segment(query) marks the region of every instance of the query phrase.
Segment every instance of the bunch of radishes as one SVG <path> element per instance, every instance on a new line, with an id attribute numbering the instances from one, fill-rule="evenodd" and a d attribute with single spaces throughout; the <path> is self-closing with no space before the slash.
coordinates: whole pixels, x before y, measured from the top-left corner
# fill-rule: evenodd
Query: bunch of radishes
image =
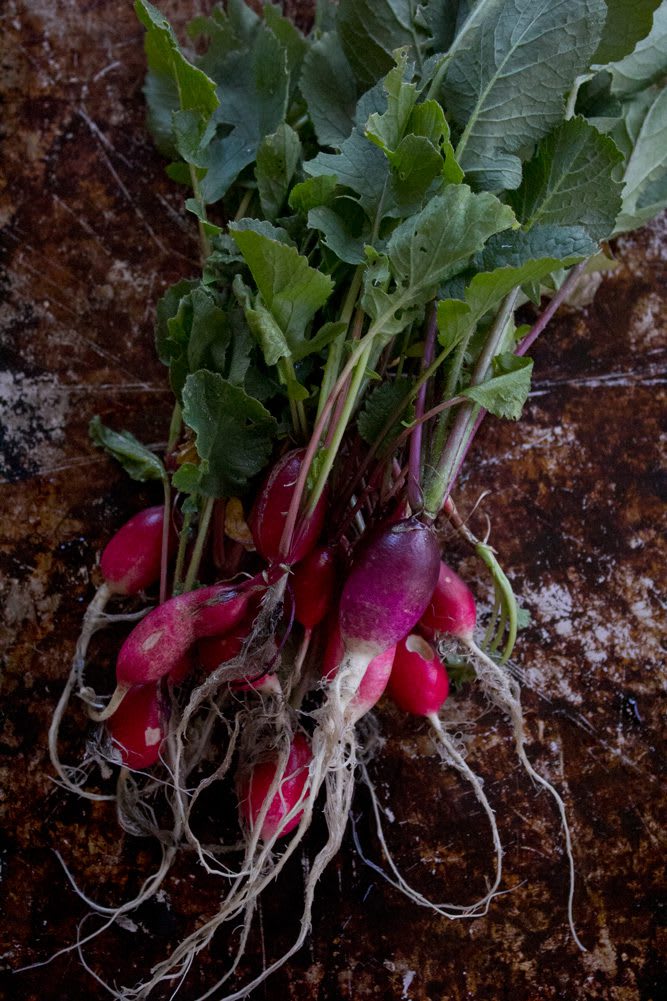
<path id="1" fill-rule="evenodd" d="M 50 745 L 53 764 L 65 785 L 85 796 L 107 799 L 114 796 L 83 788 L 82 771 L 65 767 L 58 756 L 58 727 L 75 686 L 98 724 L 97 756 L 120 765 L 116 796 L 119 821 L 127 831 L 162 835 L 151 805 L 161 790 L 170 812 L 172 831 L 159 868 L 135 900 L 126 902 L 111 917 L 130 911 L 159 889 L 182 843 L 189 843 L 208 872 L 224 877 L 226 889 L 219 911 L 182 942 L 135 994 L 142 996 L 205 946 L 220 926 L 241 919 L 245 928 L 237 959 L 241 956 L 257 901 L 303 839 L 320 799 L 329 831 L 307 878 L 301 932 L 290 951 L 256 978 L 257 984 L 301 945 L 308 933 L 315 883 L 338 849 L 345 829 L 357 770 L 369 786 L 391 883 L 416 901 L 452 919 L 482 914 L 497 891 L 502 877 L 502 849 L 494 814 L 481 784 L 438 714 L 449 694 L 448 672 L 437 650 L 461 647 L 475 667 L 484 691 L 513 721 L 519 755 L 532 777 L 550 789 L 560 807 L 569 849 L 569 837 L 562 800 L 526 759 L 517 687 L 504 668 L 475 645 L 476 607 L 468 586 L 442 560 L 435 526 L 402 508 L 360 538 L 327 538 L 328 491 L 310 514 L 300 512 L 285 548 L 285 525 L 304 456 L 302 449 L 280 455 L 257 496 L 247 521 L 256 553 L 248 552 L 246 562 L 253 572 L 240 572 L 233 582 L 204 583 L 133 614 L 108 616 L 103 605 L 112 597 L 125 599 L 145 595 L 164 574 L 176 547 L 175 515 L 166 505 L 141 511 L 119 530 L 107 545 L 99 562 L 104 581 L 91 605 L 69 679 L 51 728 Z M 355 726 L 386 692 L 400 710 L 428 719 L 440 756 L 469 782 L 490 822 L 495 855 L 495 879 L 478 901 L 459 905 L 432 902 L 410 886 L 393 861 L 383 837 L 378 806 L 365 761 L 359 759 Z M 228 845 L 202 845 L 196 832 L 196 805 L 201 792 L 234 771 L 239 823 L 245 842 L 238 865 L 230 861 Z M 138 618 L 120 648 L 116 662 L 116 688 L 106 705 L 83 681 L 89 637 L 108 621 Z M 222 742 L 215 722 L 225 719 Z M 205 757 L 215 764 L 201 772 Z"/>

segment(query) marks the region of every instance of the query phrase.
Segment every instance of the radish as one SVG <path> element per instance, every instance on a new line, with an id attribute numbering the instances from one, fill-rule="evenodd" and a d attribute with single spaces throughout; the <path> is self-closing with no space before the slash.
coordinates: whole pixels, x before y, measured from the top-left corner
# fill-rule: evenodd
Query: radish
<path id="1" fill-rule="evenodd" d="M 217 584 L 174 597 L 153 609 L 133 630 L 123 643 L 116 662 L 117 687 L 106 707 L 100 712 L 89 712 L 90 717 L 100 722 L 112 715 L 132 685 L 143 684 L 160 679 L 178 667 L 191 645 L 198 639 L 228 631 L 244 618 L 248 603 L 248 594 L 239 588 L 225 584 Z"/>
<path id="2" fill-rule="evenodd" d="M 161 743 L 165 735 L 165 713 L 158 685 L 154 683 L 131 688 L 122 703 L 107 723 L 107 729 L 114 745 L 119 750 L 123 765 L 133 770 L 148 768 L 159 759 Z"/>
<path id="3" fill-rule="evenodd" d="M 244 621 L 227 635 L 217 636 L 206 638 L 199 641 L 198 646 L 199 660 L 206 671 L 210 674 L 227 662 L 234 660 L 240 653 L 250 633 L 252 626 L 252 621 Z M 232 690 L 241 692 L 253 690 L 264 693 L 272 692 L 277 693 L 280 689 L 279 683 L 275 675 L 268 673 L 258 675 L 255 671 L 255 676 L 241 673 L 229 682 Z"/>
<path id="4" fill-rule="evenodd" d="M 121 595 L 134 595 L 149 587 L 160 578 L 162 540 L 164 520 L 164 505 L 158 505 L 139 512 L 127 521 L 114 535 L 104 548 L 100 561 L 100 568 L 111 593 Z M 173 554 L 176 543 L 176 535 L 171 525 L 168 540 L 169 555 Z"/>
<path id="5" fill-rule="evenodd" d="M 345 584 L 340 601 L 339 622 L 349 664 L 347 670 L 339 673 L 344 688 L 349 690 L 352 697 L 368 665 L 373 658 L 401 640 L 415 625 L 425 611 L 438 579 L 440 557 L 434 532 L 415 518 L 409 518 L 386 527 L 373 538 L 360 554 Z"/>
<path id="6" fill-rule="evenodd" d="M 324 491 L 311 515 L 301 521 L 298 529 L 294 534 L 287 559 L 281 558 L 280 545 L 290 503 L 305 453 L 304 448 L 287 452 L 277 461 L 262 488 L 249 517 L 249 525 L 257 551 L 270 563 L 286 562 L 290 564 L 299 562 L 315 545 L 322 531 L 326 514 L 328 491 Z"/>
<path id="7" fill-rule="evenodd" d="M 397 706 L 405 712 L 428 717 L 440 710 L 448 695 L 449 689 L 449 682 L 446 670 L 428 643 L 419 636 L 412 634 L 398 643 L 388 686 L 388 693 Z"/>
<path id="8" fill-rule="evenodd" d="M 295 606 L 295 618 L 309 632 L 322 622 L 330 608 L 336 587 L 337 575 L 336 553 L 331 547 L 319 546 L 314 549 L 299 563 L 294 572 L 292 582 Z"/>
<path id="9" fill-rule="evenodd" d="M 476 623 L 476 608 L 474 598 L 464 581 L 449 567 L 441 561 L 437 584 L 430 601 L 419 623 L 420 628 L 428 635 L 439 633 L 450 634 L 462 639 L 468 640 L 472 639 Z"/>
<path id="10" fill-rule="evenodd" d="M 526 737 L 518 683 L 476 644 L 473 637 L 476 620 L 476 609 L 473 595 L 463 580 L 443 562 L 440 568 L 438 582 L 426 611 L 419 623 L 427 631 L 438 635 L 451 636 L 460 641 L 470 654 L 479 682 L 490 701 L 504 712 L 512 726 L 517 753 L 522 764 L 532 779 L 548 791 L 556 803 L 562 824 L 569 867 L 568 921 L 575 942 L 582 951 L 586 951 L 577 934 L 573 917 L 573 907 L 575 880 L 575 871 L 571 835 L 564 802 L 554 786 L 537 771 L 528 758 L 525 748 Z"/>
<path id="11" fill-rule="evenodd" d="M 93 634 L 110 621 L 104 610 L 110 597 L 135 595 L 156 583 L 160 576 L 164 530 L 164 505 L 158 505 L 139 512 L 122 525 L 105 546 L 100 561 L 104 582 L 98 589 L 86 611 L 73 658 L 68 679 L 55 710 L 49 727 L 48 742 L 50 759 L 59 778 L 67 788 L 87 798 L 108 800 L 115 797 L 84 792 L 78 783 L 73 782 L 68 769 L 61 763 L 58 752 L 59 728 L 73 691 L 77 684 L 84 700 L 88 701 L 95 695 L 83 687 L 82 680 L 88 647 Z M 173 553 L 177 539 L 170 524 L 167 528 L 167 553 Z M 115 621 L 135 619 L 135 615 L 115 617 Z"/>
<path id="12" fill-rule="evenodd" d="M 350 721 L 355 723 L 375 706 L 384 693 L 391 674 L 397 646 L 393 645 L 372 659 L 365 672 L 357 690 L 348 707 L 347 714 Z M 331 625 L 322 662 L 322 676 L 328 682 L 332 682 L 344 658 L 345 648 L 337 621 Z"/>
<path id="13" fill-rule="evenodd" d="M 297 826 L 303 814 L 303 809 L 294 812 L 297 806 L 308 798 L 308 793 L 303 794 L 308 778 L 308 768 L 312 755 L 309 742 L 303 734 L 297 733 L 292 742 L 288 756 L 274 795 L 268 800 L 272 789 L 275 785 L 279 767 L 275 759 L 260 762 L 253 767 L 250 773 L 242 777 L 238 784 L 238 795 L 240 812 L 244 822 L 251 830 L 260 824 L 260 837 L 264 842 L 285 836 Z"/>

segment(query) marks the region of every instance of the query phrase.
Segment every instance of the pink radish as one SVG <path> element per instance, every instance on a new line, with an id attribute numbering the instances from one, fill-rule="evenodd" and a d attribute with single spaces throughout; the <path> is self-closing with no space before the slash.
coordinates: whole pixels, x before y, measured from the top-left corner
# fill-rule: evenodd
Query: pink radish
<path id="1" fill-rule="evenodd" d="M 272 563 L 283 561 L 280 554 L 280 544 L 291 500 L 304 456 L 306 450 L 298 449 L 285 454 L 276 463 L 261 490 L 249 518 L 249 525 L 257 551 L 267 560 Z M 295 532 L 286 563 L 297 563 L 312 549 L 321 534 L 326 513 L 328 491 L 325 490 L 311 515 L 306 519 L 302 519 L 299 529 Z"/>
<path id="2" fill-rule="evenodd" d="M 470 590 L 458 574 L 443 562 L 440 562 L 438 581 L 430 601 L 420 620 L 420 627 L 429 635 L 440 633 L 448 634 L 466 640 L 472 638 L 476 623 L 476 610 L 474 598 Z"/>
<path id="3" fill-rule="evenodd" d="M 397 706 L 405 712 L 428 717 L 440 710 L 448 695 L 449 689 L 449 682 L 446 670 L 429 644 L 419 636 L 412 634 L 398 643 L 388 686 L 388 693 Z"/>
<path id="4" fill-rule="evenodd" d="M 348 706 L 347 713 L 348 719 L 355 723 L 375 706 L 384 693 L 391 674 L 396 649 L 393 645 L 373 658 L 366 669 L 357 691 Z M 324 680 L 332 682 L 344 658 L 345 648 L 337 622 L 333 622 L 330 628 L 322 664 L 322 672 Z"/>
<path id="5" fill-rule="evenodd" d="M 299 824 L 304 810 L 300 810 L 286 822 L 283 821 L 301 799 L 308 777 L 308 767 L 312 757 L 310 745 L 306 737 L 299 732 L 294 737 L 282 777 L 262 821 L 260 836 L 263 841 L 285 836 Z M 239 806 L 242 818 L 251 829 L 257 824 L 277 774 L 277 761 L 260 761 L 239 783 L 238 790 Z"/>
<path id="6" fill-rule="evenodd" d="M 174 684 L 181 684 L 192 672 L 194 668 L 194 657 L 191 649 L 188 649 L 178 661 L 171 669 L 168 675 L 169 680 Z"/>
<path id="7" fill-rule="evenodd" d="M 144 590 L 157 581 L 160 575 L 163 528 L 164 520 L 164 505 L 144 509 L 132 517 L 114 534 L 103 551 L 100 561 L 100 568 L 111 593 L 122 595 L 132 595 Z M 176 542 L 175 531 L 169 530 L 169 553 L 173 552 Z"/>
<path id="8" fill-rule="evenodd" d="M 123 764 L 130 769 L 142 769 L 150 767 L 158 760 L 162 741 L 165 734 L 165 715 L 160 692 L 157 683 L 132 687 L 122 703 L 107 723 L 107 729 L 115 746 L 119 749 Z"/>

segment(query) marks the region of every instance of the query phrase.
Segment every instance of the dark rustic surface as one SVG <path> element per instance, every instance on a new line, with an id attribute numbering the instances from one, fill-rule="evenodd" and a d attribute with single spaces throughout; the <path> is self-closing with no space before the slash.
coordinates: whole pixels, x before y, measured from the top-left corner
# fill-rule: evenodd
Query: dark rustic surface
<path id="1" fill-rule="evenodd" d="M 482 510 L 491 517 L 494 542 L 535 621 L 519 644 L 532 759 L 564 792 L 572 823 L 578 872 L 576 919 L 588 952 L 580 955 L 568 936 L 565 917 L 566 869 L 553 803 L 532 788 L 515 761 L 504 722 L 473 697 L 451 701 L 450 716 L 466 722 L 472 764 L 484 775 L 507 849 L 505 895 L 476 923 L 447 923 L 408 903 L 363 863 L 350 838 L 321 883 L 310 944 L 255 996 L 274 999 L 482 999 L 656 1001 L 665 978 L 661 849 L 665 844 L 659 695 L 663 692 L 665 469 L 659 446 L 665 415 L 665 226 L 659 222 L 617 245 L 621 268 L 605 279 L 591 307 L 557 320 L 536 351 L 536 388 L 521 424 L 487 427 L 472 455 L 458 502 L 468 511 L 484 488 L 493 491 L 474 519 L 483 532 Z M 95 413 L 155 444 L 164 439 L 169 400 L 151 342 L 152 310 L 163 287 L 196 269 L 195 231 L 143 128 L 141 32 L 124 0 L 6 0 L 0 11 L 1 87 L 4 92 L 0 222 L 4 226 L 0 326 L 3 359 L 0 392 L 3 515 L 0 560 L 3 618 L 1 935 L 0 954 L 8 998 L 106 997 L 72 954 L 28 973 L 9 973 L 71 943 L 86 909 L 71 890 L 53 852 L 58 848 L 86 891 L 110 903 L 138 885 L 154 859 L 151 843 L 121 837 L 109 805 L 78 802 L 52 784 L 45 736 L 91 587 L 91 569 L 108 533 L 147 499 L 87 442 L 87 421 Z M 413 882 L 437 898 L 458 901 L 478 895 L 491 864 L 488 832 L 475 800 L 438 764 L 424 726 L 399 718 L 385 705 L 379 715 L 387 743 L 373 773 L 389 810 L 387 837 Z M 137 928 L 116 928 L 94 943 L 87 956 L 112 982 L 130 984 L 216 902 L 217 890 L 185 859 L 156 901 L 137 916 Z M 287 946 L 297 926 L 300 860 L 267 898 L 242 975 L 250 976 Z M 222 936 L 191 974 L 180 996 L 187 1001 L 213 983 L 232 944 Z M 355 809 L 365 854 L 380 861 L 362 794 Z M 65 730 L 65 749 L 81 751 L 83 718 L 74 710 Z M 178 21 L 208 5 L 170 1 L 161 7 Z"/>

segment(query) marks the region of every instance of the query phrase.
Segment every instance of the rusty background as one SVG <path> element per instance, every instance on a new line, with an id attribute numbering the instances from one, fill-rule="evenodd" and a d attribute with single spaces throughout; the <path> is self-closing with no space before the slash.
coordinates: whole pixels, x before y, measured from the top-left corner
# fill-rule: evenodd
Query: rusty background
<path id="1" fill-rule="evenodd" d="M 485 779 L 506 847 L 506 889 L 483 920 L 449 923 L 407 902 L 362 860 L 348 832 L 343 850 L 321 882 L 310 944 L 255 995 L 261 999 L 410 999 L 414 1001 L 598 999 L 657 1001 L 664 977 L 663 782 L 661 699 L 664 688 L 665 468 L 659 445 L 665 430 L 665 220 L 617 243 L 620 268 L 604 279 L 592 305 L 559 318 L 536 348 L 536 387 L 521 423 L 487 426 L 472 454 L 458 500 L 465 512 L 489 489 L 472 522 L 480 533 L 491 518 L 493 540 L 534 623 L 520 639 L 531 757 L 564 793 L 572 825 L 579 878 L 575 906 L 584 955 L 569 940 L 565 916 L 566 868 L 555 809 L 521 773 L 502 719 L 472 695 L 451 700 L 449 713 L 468 733 L 470 760 Z M 25 973 L 11 973 L 71 943 L 86 909 L 70 888 L 53 851 L 58 849 L 86 891 L 110 903 L 138 886 L 156 858 L 151 843 L 121 836 L 109 805 L 78 802 L 53 784 L 45 750 L 48 721 L 66 674 L 84 606 L 92 594 L 91 570 L 108 533 L 149 499 L 87 442 L 87 421 L 94 414 L 153 443 L 163 442 L 170 404 L 152 346 L 153 307 L 164 286 L 197 270 L 195 230 L 144 129 L 142 39 L 129 2 L 121 0 L 5 0 L 0 10 L 2 117 L 0 212 L 2 235 L 0 426 L 2 465 L 2 745 L 1 964 L 7 998 L 106 998 L 73 953 Z M 488 830 L 472 794 L 439 764 L 424 724 L 400 717 L 384 704 L 378 716 L 387 742 L 372 772 L 387 806 L 386 837 L 412 881 L 437 899 L 474 900 L 491 868 Z M 185 859 L 159 896 L 126 927 L 116 928 L 92 944 L 87 957 L 112 982 L 129 985 L 201 916 L 215 909 L 218 890 Z M 241 974 L 245 979 L 286 948 L 296 932 L 303 863 L 298 859 L 267 898 Z M 219 976 L 233 943 L 222 936 L 192 971 L 179 997 L 194 999 Z M 362 793 L 354 808 L 364 855 L 382 861 Z M 74 710 L 64 730 L 65 758 L 74 761 L 86 738 L 83 716 Z M 178 25 L 210 4 L 169 0 L 160 6 Z M 456 548 L 454 553 L 485 595 L 478 569 Z"/>

